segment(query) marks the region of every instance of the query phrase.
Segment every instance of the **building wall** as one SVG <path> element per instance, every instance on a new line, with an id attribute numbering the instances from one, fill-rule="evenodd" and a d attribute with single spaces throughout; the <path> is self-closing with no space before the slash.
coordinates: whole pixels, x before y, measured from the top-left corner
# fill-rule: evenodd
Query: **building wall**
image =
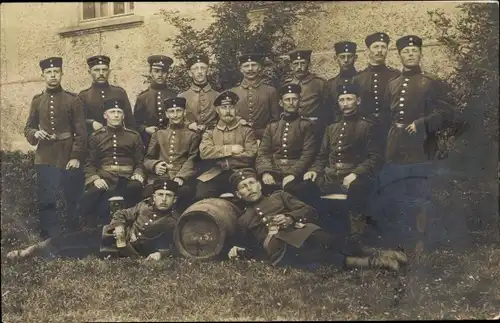
<path id="1" fill-rule="evenodd" d="M 76 93 L 90 86 L 90 78 L 87 73 L 86 58 L 96 54 L 104 54 L 111 57 L 111 70 L 110 83 L 119 85 L 126 89 L 133 106 L 137 94 L 147 87 L 141 75 L 148 72 L 146 58 L 150 55 L 160 53 L 171 54 L 171 46 L 164 40 L 175 35 L 176 30 L 156 14 L 162 9 L 178 10 L 187 16 L 195 17 L 194 28 L 200 28 L 208 25 L 212 19 L 207 7 L 213 3 L 151 2 L 147 3 L 135 2 L 134 16 L 142 16 L 144 22 L 129 28 L 88 33 L 83 32 L 63 36 L 59 34 L 61 30 L 78 24 L 80 3 L 4 3 L 0 4 L 1 18 L 1 53 L 0 118 L 2 149 L 20 149 L 24 151 L 34 148 L 28 145 L 22 134 L 32 97 L 44 89 L 38 65 L 39 60 L 51 56 L 62 56 L 64 60 L 64 70 L 63 87 Z M 304 17 L 294 30 L 300 47 L 313 48 L 312 70 L 325 78 L 330 78 L 338 72 L 333 56 L 333 42 L 348 39 L 358 43 L 358 60 L 355 67 L 362 69 L 368 62 L 363 39 L 367 34 L 378 31 L 386 31 L 393 40 L 387 63 L 399 69 L 400 65 L 394 47 L 395 39 L 406 34 L 413 33 L 424 37 L 424 59 L 422 63 L 425 69 L 443 76 L 450 72 L 453 64 L 447 57 L 443 47 L 436 43 L 436 31 L 429 19 L 427 10 L 440 9 L 456 17 L 459 13 L 456 3 L 437 2 L 321 2 L 323 12 L 310 17 Z M 264 11 L 253 12 L 255 17 L 262 15 Z"/>

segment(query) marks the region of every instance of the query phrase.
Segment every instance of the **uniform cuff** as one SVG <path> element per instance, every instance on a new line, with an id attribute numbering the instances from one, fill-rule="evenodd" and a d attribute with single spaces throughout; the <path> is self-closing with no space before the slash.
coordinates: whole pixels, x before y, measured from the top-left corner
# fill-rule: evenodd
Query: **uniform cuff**
<path id="1" fill-rule="evenodd" d="M 93 175 L 91 176 L 86 179 L 84 184 L 87 185 L 92 183 L 96 180 L 100 179 L 100 176 L 98 175 Z"/>

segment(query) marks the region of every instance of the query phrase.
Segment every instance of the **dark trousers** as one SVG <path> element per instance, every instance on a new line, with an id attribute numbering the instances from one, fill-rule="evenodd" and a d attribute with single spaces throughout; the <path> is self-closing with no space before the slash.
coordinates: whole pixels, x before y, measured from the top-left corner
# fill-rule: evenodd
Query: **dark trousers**
<path id="1" fill-rule="evenodd" d="M 202 200 L 202 199 L 219 197 L 222 193 L 232 193 L 233 189 L 229 186 L 229 178 L 233 172 L 229 171 L 221 171 L 223 172 L 212 179 L 206 182 L 198 181 L 197 182 L 195 198 L 196 201 Z"/>
<path id="2" fill-rule="evenodd" d="M 82 212 L 86 218 L 88 226 L 93 227 L 98 224 L 106 224 L 110 222 L 110 211 L 108 199 L 114 196 L 122 196 L 124 199 L 124 208 L 128 208 L 133 206 L 142 200 L 143 192 L 143 186 L 139 181 L 131 180 L 120 177 L 115 187 L 111 187 L 107 190 L 100 189 L 91 184 L 85 192 L 82 201 Z"/>
<path id="3" fill-rule="evenodd" d="M 68 229 L 73 230 L 77 228 L 80 217 L 80 200 L 82 197 L 84 189 L 84 174 L 82 169 L 72 170 L 68 170 L 49 165 L 36 165 L 38 184 L 38 211 L 40 222 L 40 232 L 42 239 L 59 235 L 61 231 L 60 221 L 60 217 L 57 211 L 56 202 L 59 189 L 62 189 L 66 204 L 68 220 L 69 224 Z"/>

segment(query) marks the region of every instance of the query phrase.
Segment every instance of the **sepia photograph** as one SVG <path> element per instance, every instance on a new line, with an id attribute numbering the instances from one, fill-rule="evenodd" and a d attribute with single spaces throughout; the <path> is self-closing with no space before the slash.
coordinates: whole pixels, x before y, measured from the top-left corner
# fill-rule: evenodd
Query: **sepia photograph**
<path id="1" fill-rule="evenodd" d="M 166 2 L 4 2 L 0 4 L 1 296 L 3 322 L 97 322 L 453 320 L 500 320 L 499 6 L 498 1 L 248 1 Z"/>

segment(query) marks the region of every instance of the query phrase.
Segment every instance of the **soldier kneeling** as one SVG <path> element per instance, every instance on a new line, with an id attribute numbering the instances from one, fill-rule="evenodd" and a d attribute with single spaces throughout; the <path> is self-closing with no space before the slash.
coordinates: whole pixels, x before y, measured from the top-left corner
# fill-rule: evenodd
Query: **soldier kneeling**
<path id="1" fill-rule="evenodd" d="M 326 232 L 314 223 L 319 218 L 315 209 L 302 202 L 292 195 L 283 191 L 277 191 L 269 196 L 262 195 L 262 187 L 254 170 L 246 168 L 235 172 L 230 178 L 230 182 L 235 190 L 235 194 L 243 203 L 246 209 L 238 220 L 238 224 L 242 232 L 239 236 L 242 242 L 246 242 L 244 246 L 234 246 L 228 254 L 229 258 L 236 258 L 243 255 L 250 256 L 250 249 L 263 251 L 264 259 L 274 266 L 292 264 L 317 262 L 335 264 L 340 257 L 347 268 L 382 268 L 395 271 L 408 262 L 404 253 L 397 251 L 382 251 L 349 244 L 349 250 L 343 249 L 343 241 L 337 237 Z M 254 256 L 259 256 L 257 252 L 252 252 Z M 252 237 L 245 237 L 249 232 Z M 255 243 L 251 246 L 252 239 Z"/>
<path id="2" fill-rule="evenodd" d="M 163 180 L 159 179 L 153 184 L 154 192 L 152 196 L 127 209 L 122 209 L 115 212 L 109 225 L 93 229 L 50 238 L 22 250 L 14 250 L 7 254 L 7 259 L 16 259 L 33 257 L 37 256 L 53 258 L 58 256 L 81 257 L 92 255 L 103 257 L 109 256 L 126 257 L 145 257 L 149 260 L 158 260 L 168 257 L 171 253 L 173 242 L 173 232 L 179 215 L 172 207 L 177 198 L 178 183 L 171 180 Z"/>

